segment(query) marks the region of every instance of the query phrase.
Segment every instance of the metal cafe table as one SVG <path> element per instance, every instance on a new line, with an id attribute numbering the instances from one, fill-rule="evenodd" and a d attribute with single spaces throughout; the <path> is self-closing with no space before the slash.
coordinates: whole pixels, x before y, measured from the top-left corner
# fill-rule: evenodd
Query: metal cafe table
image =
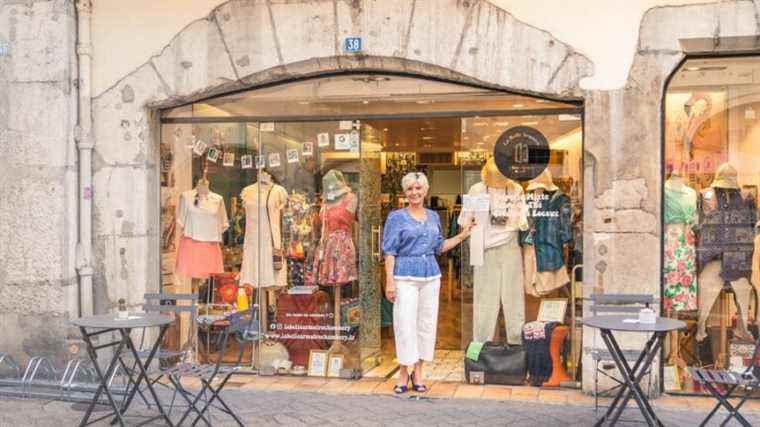
<path id="1" fill-rule="evenodd" d="M 663 426 L 662 422 L 658 419 L 647 398 L 640 388 L 639 384 L 646 372 L 650 369 L 655 356 L 659 353 L 665 338 L 668 332 L 685 328 L 685 322 L 667 318 L 657 317 L 655 323 L 639 323 L 638 316 L 616 315 L 592 316 L 583 320 L 584 325 L 600 330 L 603 339 L 623 380 L 623 385 L 603 417 L 598 420 L 594 426 L 599 426 L 608 421 L 610 426 L 616 423 L 631 397 L 633 397 L 649 426 Z M 631 368 L 614 336 L 613 331 L 648 333 L 653 334 L 648 340 L 633 367 Z"/>
<path id="2" fill-rule="evenodd" d="M 79 426 L 85 426 L 112 416 L 116 417 L 110 423 L 124 425 L 123 414 L 127 411 L 140 385 L 144 381 L 160 414 L 140 424 L 145 424 L 159 418 L 163 418 L 168 425 L 173 425 L 163 408 L 146 372 L 156 353 L 167 329 L 174 319 L 170 317 L 156 313 L 133 313 L 126 319 L 119 319 L 116 314 L 97 315 L 75 319 L 71 323 L 79 328 L 87 347 L 88 354 L 91 359 L 100 383 L 89 405 Z M 144 363 L 140 357 L 130 336 L 132 328 L 160 327 L 160 331 Z M 120 408 L 116 402 L 113 395 L 109 389 L 107 380 L 114 372 L 120 363 L 129 380 L 126 397 Z M 92 412 L 102 393 L 105 394 L 113 411 L 89 422 Z M 97 351 L 103 349 L 116 346 L 110 362 L 104 372 L 98 362 Z M 117 331 L 120 338 L 111 342 L 97 345 L 93 343 L 92 337 Z M 134 377 L 135 371 L 127 368 L 126 364 L 122 358 L 125 347 L 131 355 L 139 374 L 136 381 Z"/>

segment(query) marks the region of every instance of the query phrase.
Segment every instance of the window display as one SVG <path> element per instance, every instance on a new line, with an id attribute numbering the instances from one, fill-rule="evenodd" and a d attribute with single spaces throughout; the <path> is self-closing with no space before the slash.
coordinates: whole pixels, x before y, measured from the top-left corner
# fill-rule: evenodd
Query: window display
<path id="1" fill-rule="evenodd" d="M 699 386 L 692 384 L 684 369 L 688 366 L 743 370 L 749 360 L 738 350 L 753 342 L 757 332 L 758 250 L 756 232 L 758 215 L 757 192 L 760 155 L 757 144 L 760 127 L 755 111 L 760 105 L 757 95 L 760 87 L 751 77 L 760 64 L 756 57 L 687 60 L 676 73 L 667 90 L 665 101 L 665 145 L 663 197 L 663 307 L 665 314 L 686 321 L 689 326 L 686 331 L 671 334 L 666 367 L 666 391 L 700 392 Z"/>

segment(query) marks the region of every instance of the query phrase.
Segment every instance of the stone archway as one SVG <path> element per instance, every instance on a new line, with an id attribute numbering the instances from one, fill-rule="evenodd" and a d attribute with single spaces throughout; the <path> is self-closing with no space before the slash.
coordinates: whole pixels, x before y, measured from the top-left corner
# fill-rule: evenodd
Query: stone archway
<path id="1" fill-rule="evenodd" d="M 158 250 L 159 214 L 157 165 L 159 132 L 155 112 L 159 108 L 175 106 L 238 89 L 325 73 L 367 71 L 405 73 L 564 99 L 580 99 L 579 80 L 592 72 L 591 61 L 548 33 L 521 22 L 484 0 L 307 0 L 280 2 L 257 0 L 233 0 L 216 8 L 209 16 L 190 23 L 162 51 L 93 99 L 94 139 L 94 207 L 95 301 L 96 309 L 101 311 L 123 296 L 138 304 L 145 289 L 158 289 L 160 254 Z M 342 52 L 342 39 L 347 36 L 362 36 L 366 47 L 360 55 L 347 55 Z"/>

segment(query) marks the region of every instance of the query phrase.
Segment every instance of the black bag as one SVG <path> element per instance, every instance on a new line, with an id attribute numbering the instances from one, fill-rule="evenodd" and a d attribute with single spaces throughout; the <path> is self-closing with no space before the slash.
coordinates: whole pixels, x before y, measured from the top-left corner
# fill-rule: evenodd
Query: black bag
<path id="1" fill-rule="evenodd" d="M 486 342 L 483 347 L 476 362 L 465 356 L 465 377 L 468 383 L 477 383 L 505 385 L 524 385 L 527 368 L 526 353 L 522 346 L 516 345 L 502 345 L 491 342 Z"/>

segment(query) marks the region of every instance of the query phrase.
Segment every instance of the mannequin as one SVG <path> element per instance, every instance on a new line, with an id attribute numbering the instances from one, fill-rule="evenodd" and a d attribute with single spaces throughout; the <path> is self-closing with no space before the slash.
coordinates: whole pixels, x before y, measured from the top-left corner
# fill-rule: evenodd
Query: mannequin
<path id="1" fill-rule="evenodd" d="M 756 218 L 755 207 L 742 196 L 738 183 L 736 168 L 725 162 L 718 169 L 711 185 L 700 193 L 698 204 L 698 210 L 700 226 L 697 254 L 699 269 L 698 283 L 700 312 L 698 326 L 697 338 L 700 342 L 706 335 L 706 321 L 717 298 L 725 285 L 730 286 L 734 292 L 740 316 L 736 334 L 743 338 L 752 339 L 747 329 L 749 302 L 752 288 L 750 282 L 752 271 L 754 228 Z"/>
<path id="2" fill-rule="evenodd" d="M 352 236 L 352 230 L 358 203 L 356 196 L 352 193 L 342 173 L 334 169 L 327 172 L 322 180 L 324 202 L 319 215 L 321 226 L 321 238 L 314 259 L 312 278 L 315 283 L 322 286 L 334 287 L 334 317 L 335 335 L 339 336 L 341 324 L 340 312 L 341 308 L 341 287 L 358 279 L 356 252 Z M 350 357 L 352 353 L 346 350 L 337 338 L 329 350 L 334 353 L 342 353 L 347 358 L 344 367 L 349 368 L 358 368 L 358 361 Z"/>
<path id="3" fill-rule="evenodd" d="M 222 234 L 229 226 L 225 205 L 221 195 L 209 191 L 209 183 L 204 174 L 203 178 L 199 179 L 195 189 L 183 192 L 180 196 L 177 208 L 176 220 L 181 238 L 179 243 L 176 264 L 176 271 L 180 276 L 196 279 L 207 279 L 210 275 L 223 273 L 224 269 L 221 248 Z"/>
<path id="4" fill-rule="evenodd" d="M 489 199 L 489 211 L 482 214 L 464 211 L 459 215 L 458 224 L 463 225 L 469 223 L 472 217 L 481 215 L 485 218 L 478 218 L 470 240 L 470 250 L 473 257 L 484 260 L 474 267 L 473 326 L 473 341 L 484 342 L 492 340 L 496 327 L 500 305 L 504 315 L 507 341 L 511 344 L 520 344 L 522 328 L 525 318 L 522 257 L 519 245 L 519 232 L 528 230 L 527 208 L 522 187 L 517 183 L 503 176 L 492 158 L 486 162 L 481 172 L 481 181 L 473 185 L 468 192 L 468 196 L 487 195 Z"/>
<path id="5" fill-rule="evenodd" d="M 322 286 L 341 286 L 358 279 L 355 248 L 352 238 L 352 228 L 358 203 L 357 199 L 346 182 L 341 172 L 336 170 L 330 170 L 323 178 L 324 203 L 320 212 L 320 221 L 322 225 L 321 236 L 314 262 L 313 277 L 314 282 Z"/>
<path id="6" fill-rule="evenodd" d="M 697 269 L 695 244 L 696 240 L 693 228 L 697 223 L 697 192 L 686 185 L 679 171 L 674 171 L 670 178 L 665 182 L 664 197 L 664 248 L 663 270 L 664 290 L 663 295 L 665 312 L 697 309 Z"/>
<path id="7" fill-rule="evenodd" d="M 530 230 L 522 236 L 526 292 L 536 297 L 540 297 L 567 284 L 570 280 L 565 266 L 564 257 L 565 245 L 572 240 L 572 211 L 570 199 L 554 184 L 550 170 L 546 168 L 542 173 L 528 184 L 527 190 L 530 194 L 526 197 L 532 208 L 530 216 Z"/>
<path id="8" fill-rule="evenodd" d="M 284 262 L 279 270 L 275 269 L 273 257 L 278 250 L 282 254 L 282 242 L 280 224 L 281 215 L 288 198 L 287 191 L 281 186 L 273 182 L 271 175 L 265 171 L 261 171 L 257 182 L 244 188 L 241 192 L 240 198 L 245 208 L 246 214 L 246 222 L 242 264 L 240 275 L 240 283 L 251 285 L 258 288 L 281 287 L 286 286 L 287 268 Z"/>

